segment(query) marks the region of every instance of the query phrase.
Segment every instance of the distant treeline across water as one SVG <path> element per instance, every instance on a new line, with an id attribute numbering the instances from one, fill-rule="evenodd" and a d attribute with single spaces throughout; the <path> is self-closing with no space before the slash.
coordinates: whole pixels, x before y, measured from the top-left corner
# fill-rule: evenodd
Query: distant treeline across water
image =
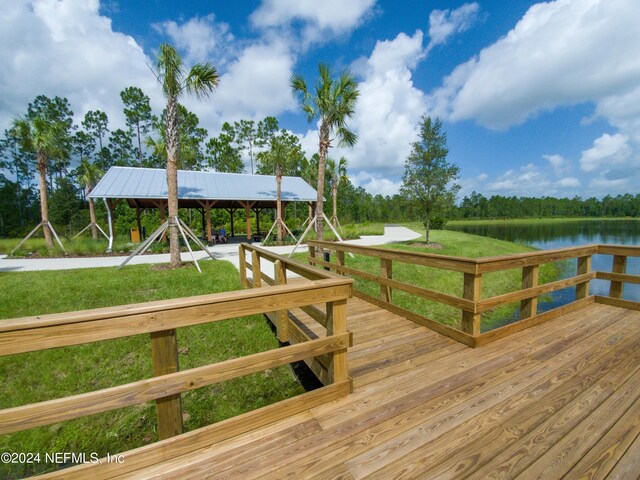
<path id="1" fill-rule="evenodd" d="M 470 195 L 465 196 L 454 212 L 456 218 L 465 219 L 527 218 L 568 217 L 640 217 L 640 194 L 628 194 L 613 196 L 608 195 L 600 199 L 593 197 L 584 199 L 580 197 L 566 198 L 542 197 L 543 198 L 506 196 L 495 195 L 488 198 L 481 194 L 474 192 Z"/>

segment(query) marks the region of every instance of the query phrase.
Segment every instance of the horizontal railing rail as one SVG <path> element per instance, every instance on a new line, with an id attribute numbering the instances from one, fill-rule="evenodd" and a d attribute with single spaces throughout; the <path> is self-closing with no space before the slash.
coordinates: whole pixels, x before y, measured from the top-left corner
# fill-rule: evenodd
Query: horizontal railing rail
<path id="1" fill-rule="evenodd" d="M 302 395 L 304 402 L 281 402 L 288 407 L 278 411 L 270 408 L 268 415 L 261 415 L 262 409 L 243 415 L 236 425 L 225 422 L 229 435 L 252 429 L 291 415 L 317 404 L 326 402 L 347 394 L 350 390 L 346 367 L 346 353 L 352 339 L 346 328 L 346 300 L 352 296 L 352 280 L 313 268 L 263 250 L 252 249 L 260 256 L 274 261 L 282 271 L 296 272 L 309 280 L 305 283 L 286 284 L 282 282 L 262 288 L 74 312 L 30 317 L 0 321 L 0 357 L 144 334 L 151 335 L 153 377 L 105 389 L 0 410 L 0 434 L 6 434 L 156 400 L 158 433 L 161 440 L 182 433 L 182 416 L 181 393 L 309 358 L 330 358 L 330 384 Z M 191 326 L 295 308 L 311 309 L 316 304 L 331 304 L 325 323 L 330 326 L 325 337 L 186 370 L 179 371 L 176 328 Z M 280 282 L 277 274 L 274 283 Z"/>
<path id="2" fill-rule="evenodd" d="M 624 283 L 640 283 L 640 276 L 626 273 L 626 258 L 630 256 L 640 256 L 640 247 L 611 245 L 589 245 L 509 255 L 471 259 L 433 254 L 399 251 L 391 249 L 356 246 L 344 243 L 320 241 L 309 241 L 309 262 L 313 265 L 330 269 L 338 273 L 375 282 L 380 286 L 380 295 L 376 297 L 355 289 L 354 295 L 407 317 L 416 322 L 470 346 L 477 346 L 492 341 L 577 308 L 594 301 L 637 310 L 640 303 L 621 298 Z M 403 263 L 430 267 L 463 273 L 462 297 L 393 279 L 393 263 Z M 461 310 L 461 329 L 419 315 L 393 302 L 393 290 L 398 290 Z M 521 289 L 486 298 L 482 296 L 483 274 L 508 270 L 522 269 Z M 481 332 L 482 313 L 520 301 L 519 320 L 487 332 Z M 577 259 L 577 271 L 573 276 L 539 285 L 541 264 Z M 544 313 L 538 313 L 538 297 L 569 287 L 576 287 L 575 301 Z M 357 254 L 380 259 L 380 274 L 371 273 L 345 264 L 345 253 Z M 597 272 L 591 270 L 591 259 L 594 254 L 613 255 L 613 272 Z M 590 296 L 589 291 L 590 282 L 595 279 L 609 280 L 611 284 L 609 296 Z M 317 251 L 335 252 L 334 260 L 318 257 Z"/>

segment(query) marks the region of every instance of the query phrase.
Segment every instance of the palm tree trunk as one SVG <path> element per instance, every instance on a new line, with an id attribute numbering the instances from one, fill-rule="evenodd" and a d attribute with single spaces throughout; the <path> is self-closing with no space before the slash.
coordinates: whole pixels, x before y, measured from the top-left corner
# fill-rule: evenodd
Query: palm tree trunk
<path id="1" fill-rule="evenodd" d="M 329 130 L 327 125 L 323 124 L 320 128 L 319 160 L 318 165 L 318 178 L 317 191 L 316 214 L 316 232 L 318 240 L 323 240 L 323 213 L 325 173 L 328 150 L 330 145 L 329 134 Z"/>
<path id="2" fill-rule="evenodd" d="M 279 166 L 276 171 L 277 187 L 277 199 L 276 218 L 276 222 L 277 242 L 282 244 L 283 238 L 283 229 L 282 225 L 283 221 L 282 216 L 281 188 L 282 174 L 282 170 Z"/>
<path id="3" fill-rule="evenodd" d="M 46 156 L 42 153 L 38 152 L 37 155 L 38 166 L 40 181 L 40 193 L 41 217 L 45 241 L 45 243 L 48 249 L 53 249 L 53 241 L 52 234 L 49 227 L 48 212 L 47 186 L 46 163 Z"/>
<path id="4" fill-rule="evenodd" d="M 170 266 L 175 269 L 181 265 L 179 238 L 179 231 L 177 221 L 178 213 L 178 195 L 177 170 L 179 151 L 179 137 L 177 107 L 177 99 L 174 97 L 170 97 L 167 104 L 166 137 L 167 159 L 168 208 L 169 222 L 170 258 Z"/>

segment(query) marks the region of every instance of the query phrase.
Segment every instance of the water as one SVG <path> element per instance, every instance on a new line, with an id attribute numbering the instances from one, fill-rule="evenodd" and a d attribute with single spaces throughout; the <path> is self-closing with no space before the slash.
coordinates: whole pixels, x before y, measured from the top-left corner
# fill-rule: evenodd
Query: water
<path id="1" fill-rule="evenodd" d="M 515 224 L 506 223 L 453 225 L 447 227 L 447 229 L 494 238 L 527 245 L 544 250 L 599 243 L 640 246 L 640 220 L 616 220 L 549 222 L 532 220 L 531 222 Z M 550 294 L 550 299 L 540 302 L 538 311 L 542 312 L 569 303 L 575 299 L 575 286 Z M 592 270 L 611 272 L 613 256 L 609 255 L 593 255 L 592 260 Z M 608 296 L 610 282 L 601 280 L 593 280 L 589 289 L 592 294 Z M 640 285 L 626 283 L 624 287 L 623 298 L 640 302 Z M 628 257 L 626 273 L 640 275 L 640 257 Z M 563 278 L 575 275 L 577 260 L 571 260 L 563 271 Z"/>

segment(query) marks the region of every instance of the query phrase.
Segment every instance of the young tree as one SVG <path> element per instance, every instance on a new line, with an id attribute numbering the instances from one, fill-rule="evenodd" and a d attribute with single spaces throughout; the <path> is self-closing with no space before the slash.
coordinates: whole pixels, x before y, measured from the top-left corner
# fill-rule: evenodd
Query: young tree
<path id="1" fill-rule="evenodd" d="M 257 158 L 262 170 L 258 173 L 274 172 L 276 177 L 276 232 L 278 244 L 282 242 L 284 235 L 284 222 L 282 216 L 281 190 L 282 176 L 300 162 L 301 152 L 301 147 L 298 137 L 289 133 L 285 130 L 282 130 L 279 135 L 272 138 L 269 150 L 258 153 Z"/>
<path id="2" fill-rule="evenodd" d="M 108 131 L 108 118 L 105 112 L 98 110 L 93 111 L 89 110 L 85 115 L 81 125 L 90 136 L 95 139 L 98 147 L 98 152 L 96 162 L 101 168 L 106 170 L 109 166 L 106 159 L 108 156 L 108 152 L 104 150 L 103 139 Z"/>
<path id="3" fill-rule="evenodd" d="M 429 243 L 430 223 L 434 212 L 444 212 L 453 205 L 456 195 L 460 188 L 458 184 L 454 183 L 459 177 L 459 169 L 456 165 L 446 162 L 448 151 L 446 144 L 446 133 L 442 131 L 442 122 L 438 119 L 433 120 L 429 117 L 423 115 L 420 124 L 420 139 L 412 144 L 412 150 L 406 161 L 401 192 L 408 200 L 415 203 L 421 207 L 425 215 L 426 243 Z"/>
<path id="4" fill-rule="evenodd" d="M 139 166 L 143 166 L 143 161 L 142 138 L 148 134 L 156 120 L 152 112 L 149 98 L 140 88 L 131 86 L 120 92 L 120 96 L 124 104 L 124 114 L 126 118 L 126 124 L 130 131 L 136 136 L 138 145 L 137 150 L 138 162 Z"/>
<path id="5" fill-rule="evenodd" d="M 340 145 L 352 147 L 357 141 L 357 135 L 349 129 L 346 123 L 347 119 L 352 118 L 359 93 L 357 83 L 353 74 L 346 70 L 342 72 L 337 79 L 333 79 L 331 69 L 327 65 L 319 64 L 319 78 L 313 91 L 308 90 L 305 80 L 302 76 L 295 74 L 291 77 L 291 84 L 293 91 L 301 97 L 302 109 L 307 115 L 309 122 L 319 118 L 319 156 L 318 179 L 316 211 L 316 230 L 318 239 L 323 240 L 323 195 L 324 189 L 326 160 L 331 143 L 336 136 Z"/>
<path id="6" fill-rule="evenodd" d="M 220 134 L 216 137 L 210 139 L 206 146 L 207 158 L 208 166 L 218 172 L 235 173 L 244 173 L 244 165 L 240 151 L 236 144 L 235 137 L 236 133 L 234 128 L 226 121 L 222 127 Z"/>
<path id="7" fill-rule="evenodd" d="M 191 93 L 200 98 L 208 96 L 217 86 L 219 82 L 219 76 L 215 68 L 210 63 L 194 65 L 188 73 L 185 72 L 182 59 L 174 47 L 165 43 L 161 45 L 158 53 L 155 73 L 162 87 L 163 93 L 167 100 L 166 115 L 166 132 L 165 137 L 167 161 L 168 205 L 170 240 L 170 265 L 174 268 L 181 265 L 179 242 L 179 234 L 177 222 L 178 210 L 178 193 L 177 174 L 180 151 L 180 138 L 178 108 L 178 102 L 180 97 L 184 92 Z"/>
<path id="8" fill-rule="evenodd" d="M 333 207 L 332 222 L 336 229 L 338 225 L 337 208 L 338 187 L 343 181 L 347 181 L 347 161 L 345 157 L 341 157 L 338 163 L 331 159 L 327 159 L 327 175 L 329 176 L 332 193 Z"/>
<path id="9" fill-rule="evenodd" d="M 134 160 L 136 157 L 136 152 L 132 142 L 131 132 L 120 129 L 115 129 L 111 134 L 109 138 L 109 165 L 128 166 L 134 165 Z M 143 166 L 141 164 L 137 166 Z"/>
<path id="10" fill-rule="evenodd" d="M 64 125 L 60 122 L 48 117 L 41 113 L 41 114 L 15 120 L 13 125 L 23 150 L 35 154 L 39 175 L 40 189 L 41 218 L 46 245 L 49 249 L 53 248 L 53 239 L 49 224 L 49 220 L 47 196 L 47 181 L 46 176 L 48 163 L 51 158 L 65 158 L 69 155 L 65 149 L 67 145 L 65 141 L 66 130 Z"/>

